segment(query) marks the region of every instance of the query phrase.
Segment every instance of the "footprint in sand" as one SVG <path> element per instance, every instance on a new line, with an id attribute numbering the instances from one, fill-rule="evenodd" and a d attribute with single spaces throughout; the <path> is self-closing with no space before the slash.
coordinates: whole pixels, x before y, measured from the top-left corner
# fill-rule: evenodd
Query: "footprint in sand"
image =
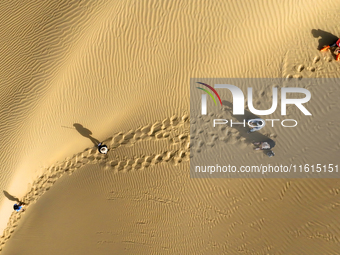
<path id="1" fill-rule="evenodd" d="M 331 62 L 332 61 L 332 57 L 326 57 L 324 58 L 326 62 Z"/>
<path id="2" fill-rule="evenodd" d="M 320 57 L 319 56 L 315 56 L 317 57 L 314 57 L 313 62 L 313 64 L 315 64 L 320 61 Z"/>
<path id="3" fill-rule="evenodd" d="M 294 78 L 300 80 L 304 77 L 314 77 L 316 72 L 319 70 L 318 66 L 320 66 L 319 62 L 320 64 L 321 57 L 323 58 L 324 62 L 332 62 L 334 57 L 330 56 L 314 56 L 313 60 L 309 63 L 304 63 L 298 64 L 289 68 L 294 73 L 289 73 L 285 76 L 287 81 L 288 81 Z"/>
<path id="4" fill-rule="evenodd" d="M 307 70 L 309 70 L 311 72 L 315 72 L 316 68 L 311 66 L 312 67 L 308 67 Z"/>
<path id="5" fill-rule="evenodd" d="M 293 75 L 289 74 L 286 76 L 286 80 L 289 81 L 293 78 Z"/>
<path id="6" fill-rule="evenodd" d="M 302 75 L 298 74 L 294 75 L 293 74 L 293 78 L 300 80 L 303 78 Z"/>
<path id="7" fill-rule="evenodd" d="M 297 68 L 298 73 L 299 72 L 302 72 L 304 69 L 304 65 L 299 65 Z"/>
<path id="8" fill-rule="evenodd" d="M 143 169 L 151 165 L 166 162 L 173 164 L 179 163 L 183 161 L 188 161 L 191 156 L 190 149 L 192 146 L 189 135 L 190 125 L 190 120 L 188 114 L 181 117 L 174 116 L 165 119 L 161 122 L 157 122 L 152 125 L 148 125 L 124 133 L 120 132 L 107 139 L 107 143 L 112 150 L 122 146 L 128 147 L 132 146 L 140 140 L 146 141 L 150 139 L 156 141 L 160 139 L 168 139 L 169 151 L 162 152 L 157 154 L 156 153 L 148 156 L 142 155 L 139 157 L 135 156 L 129 159 L 125 157 L 122 159 L 114 158 L 114 152 L 109 155 L 105 155 L 99 154 L 96 147 L 91 148 L 77 154 L 72 157 L 67 158 L 62 162 L 56 162 L 56 165 L 50 167 L 36 180 L 32 184 L 30 191 L 22 198 L 28 205 L 35 202 L 47 191 L 52 187 L 55 182 L 65 174 L 71 174 L 79 168 L 87 164 L 99 164 L 104 167 L 104 170 L 111 170 L 117 172 L 121 172 L 125 173 L 136 170 Z M 0 239 L 0 251 L 5 241 L 10 238 L 16 226 L 16 221 L 21 218 L 21 213 L 11 215 L 12 223 L 4 230 L 4 234 Z M 173 147 L 170 143 L 170 136 L 177 143 L 177 147 Z M 200 152 L 199 148 L 203 146 L 204 142 L 201 142 L 195 152 Z M 203 128 L 198 133 L 204 132 Z"/>

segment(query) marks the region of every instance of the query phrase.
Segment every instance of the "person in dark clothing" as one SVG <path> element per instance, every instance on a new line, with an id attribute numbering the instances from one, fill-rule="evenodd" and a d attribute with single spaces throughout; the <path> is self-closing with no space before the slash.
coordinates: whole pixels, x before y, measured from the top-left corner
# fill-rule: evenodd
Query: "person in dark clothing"
<path id="1" fill-rule="evenodd" d="M 20 210 L 24 211 L 24 206 L 25 204 L 24 203 L 19 201 L 16 205 L 15 203 L 13 207 L 15 209 L 13 210 L 20 211 Z"/>
<path id="2" fill-rule="evenodd" d="M 254 119 L 246 120 L 248 124 L 249 128 L 250 127 L 252 128 L 247 132 L 248 134 L 259 130 L 263 128 L 265 126 L 265 122 L 264 120 L 260 118 L 258 118 Z"/>
<path id="3" fill-rule="evenodd" d="M 267 150 L 271 148 L 270 144 L 267 142 L 256 142 L 252 143 L 256 146 L 259 146 L 254 148 L 256 150 Z"/>
<path id="4" fill-rule="evenodd" d="M 108 150 L 107 146 L 101 143 L 99 143 L 98 146 L 98 151 L 102 154 L 107 154 Z"/>

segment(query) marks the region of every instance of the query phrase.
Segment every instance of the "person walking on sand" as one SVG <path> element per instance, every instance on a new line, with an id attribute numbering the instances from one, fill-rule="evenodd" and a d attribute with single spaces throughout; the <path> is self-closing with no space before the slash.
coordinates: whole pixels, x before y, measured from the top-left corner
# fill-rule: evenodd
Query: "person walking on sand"
<path id="1" fill-rule="evenodd" d="M 260 118 L 255 118 L 257 119 L 253 119 L 247 120 L 247 122 L 248 126 L 252 128 L 247 132 L 248 134 L 259 130 L 263 128 L 265 126 L 265 122 L 264 120 Z"/>
<path id="2" fill-rule="evenodd" d="M 322 48 L 321 51 L 325 51 L 330 48 L 333 47 L 340 47 L 340 38 L 338 38 L 333 44 L 327 45 Z"/>
<path id="3" fill-rule="evenodd" d="M 329 49 L 336 47 L 334 51 L 333 51 L 336 56 L 336 61 L 340 61 L 340 38 L 338 38 L 333 44 L 324 46 L 320 51 L 327 51 Z"/>
<path id="4" fill-rule="evenodd" d="M 254 142 L 253 144 L 256 146 L 260 146 L 255 148 L 253 149 L 255 150 L 267 150 L 271 148 L 270 144 L 267 142 Z"/>
<path id="5" fill-rule="evenodd" d="M 256 150 L 270 150 L 265 154 L 270 157 L 275 156 L 275 153 L 271 150 L 269 149 L 273 148 L 271 146 L 268 142 L 254 142 L 253 144 L 256 146 L 260 146 L 253 149 Z"/>
<path id="6" fill-rule="evenodd" d="M 24 211 L 24 205 L 26 205 L 22 202 L 20 201 L 16 204 L 14 204 L 13 208 L 15 209 L 13 210 L 20 211 L 20 210 Z"/>
<path id="7" fill-rule="evenodd" d="M 99 143 L 98 146 L 98 151 L 102 154 L 107 154 L 108 150 L 107 146 L 101 143 Z"/>

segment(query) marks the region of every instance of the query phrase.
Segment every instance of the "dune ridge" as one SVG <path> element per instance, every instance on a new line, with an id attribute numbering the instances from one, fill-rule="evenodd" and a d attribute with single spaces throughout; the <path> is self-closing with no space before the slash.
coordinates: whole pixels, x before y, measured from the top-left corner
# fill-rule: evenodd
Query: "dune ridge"
<path id="1" fill-rule="evenodd" d="M 112 254 L 109 247 L 114 244 L 124 252 L 127 247 L 139 254 L 238 254 L 336 254 L 340 237 L 337 224 L 339 184 L 337 180 L 267 180 L 191 179 L 188 172 L 189 158 L 194 154 L 204 158 L 211 147 L 220 147 L 222 157 L 236 164 L 269 160 L 264 155 L 255 153 L 240 131 L 224 127 L 202 139 L 199 131 L 189 134 L 189 122 L 202 121 L 196 114 L 189 117 L 190 107 L 189 78 L 200 77 L 281 77 L 300 80 L 308 78 L 339 77 L 339 65 L 330 52 L 319 53 L 320 46 L 333 42 L 339 36 L 338 17 L 338 1 L 289 1 L 272 2 L 263 0 L 171 1 L 46 1 L 33 0 L 25 3 L 18 1 L 0 3 L 0 29 L 2 45 L 0 49 L 0 187 L 9 193 L 25 199 L 30 205 L 25 214 L 12 212 L 12 202 L 0 193 L 0 218 L 3 225 L 10 218 L 1 240 L 1 249 L 11 255 L 22 251 L 18 247 L 32 245 L 34 237 L 44 249 L 26 251 L 36 254 L 52 251 L 60 237 L 52 235 L 41 223 L 53 226 L 60 235 L 66 237 L 60 246 L 66 249 L 70 248 L 74 232 L 67 237 L 68 230 L 75 226 L 91 237 L 77 240 L 80 248 L 89 247 Z M 324 108 L 320 100 L 309 106 L 319 121 L 303 120 L 295 132 L 265 127 L 260 134 L 277 141 L 275 161 L 286 163 L 310 160 L 336 161 L 340 150 L 338 111 L 338 87 L 308 87 L 327 104 Z M 77 218 L 72 207 L 62 211 L 63 202 L 71 204 L 68 192 L 74 192 L 76 197 L 84 199 L 83 193 L 64 184 L 58 186 L 63 176 L 83 188 L 75 179 L 75 174 L 86 185 L 83 191 L 90 199 L 87 209 L 104 219 L 95 223 L 110 226 L 99 230 L 95 224 L 83 229 L 73 221 Z M 107 156 L 99 154 L 87 138 L 81 137 L 71 125 L 79 122 L 94 133 L 95 140 L 105 140 L 111 150 Z M 114 204 L 110 209 L 119 208 L 114 217 L 91 208 L 118 199 L 121 203 Z M 260 87 L 253 101 L 260 102 L 260 97 L 270 98 L 271 92 L 267 87 Z M 229 118 L 231 108 L 224 105 L 223 117 Z M 66 227 L 53 223 L 60 213 L 59 223 L 70 223 Z M 291 106 L 288 113 L 303 119 Z M 103 192 L 111 200 L 95 196 Z M 49 221 L 40 221 L 39 216 L 45 216 Z M 110 188 L 109 180 L 118 187 Z M 51 215 L 38 214 L 47 210 Z M 91 215 L 83 214 L 84 219 L 89 219 Z M 51 189 L 55 185 L 62 190 Z M 102 178 L 95 182 L 92 177 Z"/>
<path id="2" fill-rule="evenodd" d="M 174 116 L 165 119 L 161 122 L 157 122 L 151 125 L 147 125 L 124 133 L 120 132 L 102 142 L 108 144 L 109 154 L 100 154 L 96 148 L 90 148 L 83 151 L 66 160 L 48 168 L 32 185 L 31 189 L 21 200 L 27 204 L 28 209 L 30 204 L 35 203 L 45 192 L 49 190 L 56 181 L 65 174 L 71 175 L 74 171 L 87 164 L 96 163 L 100 164 L 105 170 L 113 171 L 117 173 L 138 170 L 142 170 L 148 167 L 159 163 L 166 162 L 176 165 L 184 161 L 188 161 L 190 156 L 189 129 L 190 120 L 188 115 L 183 115 L 181 118 Z M 128 159 L 115 159 L 108 161 L 107 159 L 113 157 L 114 150 L 122 146 L 132 146 L 136 143 L 146 139 L 160 140 L 165 139 L 169 144 L 169 148 L 174 147 L 170 144 L 178 145 L 176 149 L 157 153 L 150 155 L 144 155 Z M 14 231 L 23 212 L 13 212 L 5 229 L 0 239 L 0 251 Z M 176 128 L 176 133 L 173 132 Z"/>

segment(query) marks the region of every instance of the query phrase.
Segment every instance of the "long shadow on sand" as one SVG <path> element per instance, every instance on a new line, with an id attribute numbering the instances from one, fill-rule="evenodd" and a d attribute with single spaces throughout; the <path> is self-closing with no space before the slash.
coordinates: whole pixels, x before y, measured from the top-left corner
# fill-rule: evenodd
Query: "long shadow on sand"
<path id="1" fill-rule="evenodd" d="M 14 201 L 19 202 L 20 201 L 17 197 L 13 196 L 7 192 L 8 191 L 3 190 L 4 195 L 11 201 Z"/>
<path id="2" fill-rule="evenodd" d="M 338 40 L 338 37 L 334 35 L 333 34 L 320 29 L 312 29 L 311 32 L 313 34 L 314 38 L 319 38 L 319 41 L 318 50 L 320 50 L 326 45 L 330 45 L 334 43 Z"/>
<path id="3" fill-rule="evenodd" d="M 240 124 L 235 124 L 237 125 L 233 125 L 233 128 L 237 129 L 240 135 L 245 138 L 245 142 L 248 144 L 252 144 L 254 142 L 268 142 L 270 145 L 270 149 L 271 149 L 275 146 L 275 142 L 271 139 L 264 135 L 259 132 L 247 133 L 249 129 L 250 128 L 244 127 Z M 246 110 L 244 115 L 233 115 L 237 120 L 239 122 L 243 122 L 245 118 L 246 119 L 250 119 L 261 118 Z M 232 112 L 233 105 L 231 102 L 224 100 L 223 99 L 222 104 L 225 106 L 229 107 Z M 269 150 L 263 150 L 263 154 L 267 154 Z"/>
<path id="4" fill-rule="evenodd" d="M 84 127 L 80 124 L 78 123 L 74 123 L 73 125 L 80 134 L 85 137 L 91 140 L 91 141 L 96 147 L 100 143 L 99 140 L 96 139 L 91 136 L 92 134 L 92 132 L 88 129 Z"/>

